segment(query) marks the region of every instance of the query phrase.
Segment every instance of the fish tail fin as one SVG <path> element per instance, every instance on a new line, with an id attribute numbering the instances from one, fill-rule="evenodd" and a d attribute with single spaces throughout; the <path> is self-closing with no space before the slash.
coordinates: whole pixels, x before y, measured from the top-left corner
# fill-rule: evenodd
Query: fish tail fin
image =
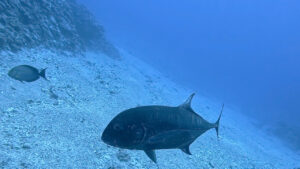
<path id="1" fill-rule="evenodd" d="M 46 70 L 47 68 L 43 69 L 42 69 L 39 74 L 40 74 L 40 76 L 44 78 L 44 79 L 48 81 L 48 79 L 47 79 L 45 74 L 46 72 Z"/>
<path id="2" fill-rule="evenodd" d="M 222 106 L 221 112 L 219 116 L 217 121 L 215 123 L 215 128 L 217 135 L 218 138 L 219 136 L 219 124 L 222 114 L 224 106 L 224 103 Z"/>

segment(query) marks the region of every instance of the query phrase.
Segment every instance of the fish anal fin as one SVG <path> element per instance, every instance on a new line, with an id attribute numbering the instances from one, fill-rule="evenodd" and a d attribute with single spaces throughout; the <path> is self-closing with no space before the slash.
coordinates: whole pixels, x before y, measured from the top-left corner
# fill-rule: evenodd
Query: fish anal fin
<path id="1" fill-rule="evenodd" d="M 187 145 L 180 148 L 180 149 L 185 153 L 189 155 L 192 155 L 190 151 L 190 150 L 189 146 L 191 145 Z"/>
<path id="2" fill-rule="evenodd" d="M 146 154 L 153 162 L 157 163 L 156 155 L 154 150 L 144 150 Z"/>

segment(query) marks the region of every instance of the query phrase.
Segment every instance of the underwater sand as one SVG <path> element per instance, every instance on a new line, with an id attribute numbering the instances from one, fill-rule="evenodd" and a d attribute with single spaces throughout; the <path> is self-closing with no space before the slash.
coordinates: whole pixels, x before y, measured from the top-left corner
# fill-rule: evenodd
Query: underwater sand
<path id="1" fill-rule="evenodd" d="M 199 137 L 191 146 L 190 149 L 193 155 L 189 156 L 178 150 L 157 150 L 158 165 L 154 164 L 142 151 L 121 150 L 104 144 L 100 139 L 102 132 L 111 119 L 121 111 L 125 109 L 141 105 L 148 105 L 155 104 L 176 106 L 182 103 L 193 91 L 177 85 L 149 66 L 122 50 L 123 58 L 118 61 L 98 53 L 86 53 L 80 57 L 69 53 L 61 54 L 41 48 L 24 50 L 16 54 L 2 51 L 0 61 L 0 168 L 90 168 L 117 169 L 125 168 L 129 169 L 140 168 L 150 169 L 155 168 L 171 169 L 180 168 L 188 169 L 197 168 L 255 168 L 259 169 L 284 168 L 290 169 L 300 167 L 300 155 L 283 146 L 278 140 L 261 132 L 248 120 L 233 108 L 225 103 L 225 108 L 220 124 L 220 136 L 218 140 L 214 129 Z M 46 74 L 50 82 L 40 79 L 32 83 L 22 83 L 6 76 L 9 69 L 20 64 L 27 64 L 40 68 L 48 67 Z M 221 108 L 222 101 L 209 99 L 197 92 L 191 106 L 195 111 L 210 122 L 214 122 L 217 118 Z"/>

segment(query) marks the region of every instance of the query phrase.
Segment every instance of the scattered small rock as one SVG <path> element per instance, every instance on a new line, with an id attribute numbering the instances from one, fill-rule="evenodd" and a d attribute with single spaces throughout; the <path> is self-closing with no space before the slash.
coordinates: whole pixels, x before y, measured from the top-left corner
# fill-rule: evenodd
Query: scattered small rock
<path id="1" fill-rule="evenodd" d="M 109 91 L 109 92 L 111 95 L 116 94 L 116 92 L 112 90 Z"/>
<path id="2" fill-rule="evenodd" d="M 120 167 L 116 166 L 112 166 L 108 167 L 108 169 L 120 169 Z"/>
<path id="3" fill-rule="evenodd" d="M 11 107 L 10 107 L 5 111 L 9 113 L 14 113 L 18 112 L 15 108 Z"/>
<path id="4" fill-rule="evenodd" d="M 22 149 L 26 149 L 27 150 L 32 148 L 28 145 L 24 145 L 23 144 Z"/>
<path id="5" fill-rule="evenodd" d="M 30 104 L 34 103 L 34 101 L 32 100 L 27 100 L 27 103 Z"/>
<path id="6" fill-rule="evenodd" d="M 24 163 L 26 162 L 21 162 L 20 164 L 21 168 L 29 168 L 28 164 Z"/>
<path id="7" fill-rule="evenodd" d="M 58 95 L 53 92 L 53 87 L 50 87 L 49 91 L 50 93 L 50 98 L 53 99 L 57 100 L 58 99 Z"/>
<path id="8" fill-rule="evenodd" d="M 230 169 L 234 169 L 238 167 L 239 166 L 235 163 L 232 163 L 229 167 Z"/>
<path id="9" fill-rule="evenodd" d="M 0 168 L 6 168 L 4 167 L 8 165 L 8 162 L 6 161 L 1 161 L 0 164 Z"/>
<path id="10" fill-rule="evenodd" d="M 103 84 L 107 83 L 103 80 L 98 81 L 101 83 L 99 84 Z M 100 75 L 99 78 L 97 75 L 96 79 L 100 79 Z"/>
<path id="11" fill-rule="evenodd" d="M 129 153 L 128 155 L 125 151 L 121 150 L 119 150 L 117 154 L 117 157 L 119 161 L 124 162 L 128 162 L 130 159 Z"/>

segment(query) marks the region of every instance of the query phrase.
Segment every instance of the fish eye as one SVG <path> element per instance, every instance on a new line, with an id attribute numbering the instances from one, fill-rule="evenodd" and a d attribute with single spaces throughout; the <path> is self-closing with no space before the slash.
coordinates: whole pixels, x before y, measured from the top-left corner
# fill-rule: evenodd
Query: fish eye
<path id="1" fill-rule="evenodd" d="M 139 129 L 136 129 L 135 132 L 136 135 L 139 136 L 143 135 L 143 131 L 140 127 Z"/>
<path id="2" fill-rule="evenodd" d="M 120 124 L 116 123 L 118 124 L 114 124 L 113 127 L 114 130 L 119 131 L 123 129 L 123 128 Z"/>
<path id="3" fill-rule="evenodd" d="M 127 126 L 132 130 L 135 130 L 137 127 L 134 123 L 133 125 L 129 126 L 131 125 Z"/>

